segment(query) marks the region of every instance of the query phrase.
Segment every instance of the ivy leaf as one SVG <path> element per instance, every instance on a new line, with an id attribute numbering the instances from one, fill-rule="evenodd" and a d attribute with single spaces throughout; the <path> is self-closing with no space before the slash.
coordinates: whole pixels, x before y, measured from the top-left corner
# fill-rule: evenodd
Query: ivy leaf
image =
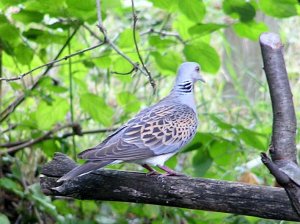
<path id="1" fill-rule="evenodd" d="M 165 75 L 172 75 L 176 74 L 177 68 L 180 63 L 181 63 L 182 59 L 180 55 L 176 52 L 172 51 L 169 51 L 164 54 L 160 54 L 159 52 L 152 52 L 151 54 L 154 58 L 156 63 L 161 70 L 162 74 Z"/>
<path id="2" fill-rule="evenodd" d="M 171 46 L 172 45 L 174 45 L 175 47 L 176 41 L 168 38 L 164 38 L 158 35 L 152 35 L 150 36 L 149 36 L 148 40 L 150 45 L 157 48 L 159 50 L 164 49 Z"/>
<path id="3" fill-rule="evenodd" d="M 140 110 L 141 103 L 140 102 L 135 95 L 129 92 L 122 92 L 117 95 L 117 102 L 122 106 L 125 111 L 130 112 L 136 112 Z"/>
<path id="4" fill-rule="evenodd" d="M 64 121 L 67 111 L 68 113 L 69 106 L 66 100 L 61 98 L 56 98 L 52 103 L 52 105 L 48 105 L 45 101 L 40 102 L 35 115 L 37 123 L 38 128 L 42 130 L 49 130 L 52 126 L 60 121 Z"/>
<path id="5" fill-rule="evenodd" d="M 268 27 L 263 22 L 259 22 L 251 21 L 250 22 L 244 23 L 237 23 L 233 25 L 233 29 L 238 36 L 245 37 L 252 40 L 257 41 L 261 33 L 268 31 Z"/>
<path id="6" fill-rule="evenodd" d="M 231 16 L 233 18 L 239 18 L 240 21 L 245 22 L 250 21 L 255 17 L 256 13 L 255 7 L 251 4 L 251 2 L 243 0 L 225 0 L 223 3 L 223 11 L 227 14 Z"/>
<path id="7" fill-rule="evenodd" d="M 209 44 L 202 42 L 197 42 L 197 44 L 192 44 L 186 45 L 183 51 L 185 56 L 186 56 L 187 60 L 192 61 L 198 62 L 200 65 L 202 70 L 206 72 L 212 73 L 216 73 L 220 67 L 220 59 L 218 54 L 215 49 L 210 46 Z"/>
<path id="8" fill-rule="evenodd" d="M 14 44 L 19 37 L 19 29 L 12 25 L 8 23 L 3 23 L 5 24 L 0 24 L 0 39 L 2 39 L 8 41 L 10 43 L 14 42 Z"/>
<path id="9" fill-rule="evenodd" d="M 193 158 L 192 162 L 194 170 L 194 172 L 196 176 L 204 176 L 204 175 L 209 168 L 212 164 L 213 160 L 208 151 L 209 150 L 199 150 L 195 155 Z"/>
<path id="10" fill-rule="evenodd" d="M 201 24 L 197 24 L 188 29 L 189 33 L 193 35 L 201 36 L 206 35 L 212 33 L 217 30 L 227 27 L 226 25 L 220 24 L 211 23 L 203 24 L 199 23 Z"/>
<path id="11" fill-rule="evenodd" d="M 297 0 L 261 0 L 257 2 L 259 2 L 259 5 L 262 11 L 268 15 L 280 18 L 284 18 L 293 16 L 297 15 L 297 10 L 296 5 L 299 4 Z"/>
<path id="12" fill-rule="evenodd" d="M 231 164 L 232 164 L 233 159 L 232 152 L 234 152 L 237 147 L 237 145 L 232 142 L 228 141 L 220 140 L 222 141 L 217 141 L 210 147 L 209 152 L 215 163 L 222 166 L 227 166 Z"/>
<path id="13" fill-rule="evenodd" d="M 83 111 L 87 112 L 94 120 L 99 122 L 103 124 L 105 126 L 110 126 L 112 123 L 113 110 L 105 103 L 103 99 L 96 95 L 91 93 L 85 93 L 80 96 L 80 105 Z"/>
<path id="14" fill-rule="evenodd" d="M 16 182 L 8 178 L 4 177 L 5 178 L 0 178 L 0 189 L 2 188 L 14 193 L 20 197 L 23 197 L 24 193 L 21 191 L 23 191 L 20 185 Z"/>
<path id="15" fill-rule="evenodd" d="M 182 13 L 188 18 L 193 21 L 198 22 L 200 22 L 204 17 L 206 10 L 205 11 L 205 6 L 202 1 L 203 0 L 179 0 L 178 3 L 179 8 Z"/>
<path id="16" fill-rule="evenodd" d="M 86 1 L 78 0 L 66 0 L 67 8 L 70 14 L 82 20 L 82 21 L 86 21 L 90 22 L 93 20 L 95 21 L 97 17 L 96 16 L 96 4 L 94 0 L 84 0 Z"/>
<path id="17" fill-rule="evenodd" d="M 22 10 L 21 11 L 15 14 L 12 14 L 12 18 L 15 20 L 25 23 L 25 24 L 33 22 L 37 23 L 41 22 L 44 16 L 45 15 L 41 13 L 36 11 Z"/>
<path id="18" fill-rule="evenodd" d="M 0 214 L 0 223 L 3 224 L 10 224 L 10 222 L 8 218 L 5 214 L 1 213 Z"/>
<path id="19" fill-rule="evenodd" d="M 127 29 L 123 31 L 120 35 L 120 37 L 118 41 L 118 46 L 121 48 L 129 48 L 134 47 L 133 30 L 134 29 Z M 137 44 L 140 40 L 140 37 L 138 33 L 136 33 Z"/>
<path id="20" fill-rule="evenodd" d="M 26 65 L 30 64 L 31 60 L 32 61 L 34 54 L 32 49 L 27 46 L 23 44 L 19 44 L 16 48 L 14 53 L 17 59 L 21 64 Z"/>
<path id="21" fill-rule="evenodd" d="M 147 0 L 151 2 L 152 2 L 155 7 L 165 10 L 169 12 L 173 12 L 178 8 L 177 5 L 177 1 L 179 0 L 162 0 L 164 1 L 160 0 Z"/>

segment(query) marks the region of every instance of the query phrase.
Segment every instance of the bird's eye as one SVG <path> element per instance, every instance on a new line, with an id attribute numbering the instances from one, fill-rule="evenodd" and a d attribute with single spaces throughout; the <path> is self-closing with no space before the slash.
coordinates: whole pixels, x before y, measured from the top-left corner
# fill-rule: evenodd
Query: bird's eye
<path id="1" fill-rule="evenodd" d="M 196 72 L 199 72 L 200 71 L 200 67 L 198 65 L 195 69 Z"/>

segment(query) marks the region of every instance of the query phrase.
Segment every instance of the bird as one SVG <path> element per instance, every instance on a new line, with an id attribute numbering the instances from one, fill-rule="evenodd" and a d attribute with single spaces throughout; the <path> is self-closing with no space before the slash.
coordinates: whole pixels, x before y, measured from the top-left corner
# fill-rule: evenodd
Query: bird
<path id="1" fill-rule="evenodd" d="M 110 135 L 101 143 L 78 154 L 78 158 L 86 160 L 84 164 L 76 167 L 61 177 L 58 182 L 66 181 L 76 177 L 81 176 L 101 168 L 110 164 L 115 164 L 123 162 L 139 164 L 149 171 L 146 175 L 158 175 L 175 176 L 180 174 L 164 165 L 166 161 L 192 140 L 196 133 L 198 125 L 198 119 L 194 94 L 194 84 L 198 81 L 205 82 L 201 74 L 201 69 L 199 64 L 195 62 L 184 62 L 179 66 L 175 83 L 169 95 L 164 98 L 157 103 L 149 107 L 142 110 L 134 117 Z M 164 171 L 166 174 L 160 174 L 150 166 L 155 166 Z"/>

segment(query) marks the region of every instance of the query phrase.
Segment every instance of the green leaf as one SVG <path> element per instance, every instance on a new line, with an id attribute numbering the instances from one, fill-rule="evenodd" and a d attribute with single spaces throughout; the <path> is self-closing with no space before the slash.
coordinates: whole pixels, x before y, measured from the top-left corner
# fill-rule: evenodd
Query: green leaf
<path id="1" fill-rule="evenodd" d="M 14 193 L 20 197 L 23 197 L 23 194 L 21 186 L 16 182 L 8 178 L 4 177 L 5 178 L 0 178 L 0 188 L 2 188 L 6 190 Z"/>
<path id="2" fill-rule="evenodd" d="M 160 0 L 147 0 L 151 2 L 152 2 L 155 7 L 165 10 L 169 12 L 173 12 L 178 8 L 177 3 L 178 0 L 162 0 L 164 1 Z"/>
<path id="3" fill-rule="evenodd" d="M 188 33 L 189 28 L 195 25 L 195 23 L 187 18 L 187 17 L 181 14 L 175 18 L 175 19 L 173 23 L 173 27 L 179 34 L 184 40 L 189 39 L 191 36 L 189 32 Z"/>
<path id="4" fill-rule="evenodd" d="M 34 54 L 32 49 L 27 46 L 23 44 L 19 44 L 16 48 L 14 53 L 18 61 L 19 62 L 24 65 L 28 65 L 32 61 Z"/>
<path id="5" fill-rule="evenodd" d="M 158 217 L 160 214 L 160 206 L 158 205 L 152 205 L 146 204 L 143 206 L 143 210 L 145 217 L 146 217 L 150 219 L 154 219 L 158 218 Z"/>
<path id="6" fill-rule="evenodd" d="M 212 33 L 217 30 L 227 27 L 226 25 L 220 24 L 210 23 L 206 23 L 208 24 L 198 24 L 193 26 L 188 30 L 190 34 L 200 36 L 206 35 Z"/>
<path id="7" fill-rule="evenodd" d="M 113 66 L 112 71 L 114 72 L 123 73 L 126 75 L 120 75 L 114 74 L 114 76 L 119 78 L 122 81 L 126 82 L 130 82 L 132 79 L 130 74 L 125 74 L 127 73 L 131 71 L 132 71 L 133 67 L 127 60 L 120 56 L 116 57 L 113 57 L 117 59 L 113 59 Z"/>
<path id="8" fill-rule="evenodd" d="M 0 214 L 0 223 L 3 224 L 10 224 L 10 222 L 8 218 L 5 214 L 1 213 Z"/>
<path id="9" fill-rule="evenodd" d="M 123 31 L 120 35 L 120 37 L 118 41 L 118 46 L 121 48 L 133 48 L 135 47 L 134 43 L 133 34 L 133 29 L 127 29 Z M 137 43 L 139 43 L 140 39 L 139 33 L 137 31 L 136 34 Z"/>
<path id="10" fill-rule="evenodd" d="M 261 22 L 249 21 L 251 22 L 243 23 L 237 23 L 233 25 L 233 29 L 238 36 L 245 37 L 255 41 L 258 40 L 258 39 L 261 34 L 262 33 L 268 31 L 268 27 L 262 22 Z"/>
<path id="11" fill-rule="evenodd" d="M 12 18 L 15 20 L 20 21 L 26 24 L 29 23 L 33 22 L 37 23 L 41 22 L 44 16 L 45 15 L 39 12 L 35 11 L 24 10 L 24 9 L 19 12 L 15 14 L 12 14 Z"/>
<path id="12" fill-rule="evenodd" d="M 100 56 L 100 57 L 93 60 L 96 65 L 101 68 L 109 68 L 111 66 L 112 62 L 111 57 L 110 59 L 109 55 L 103 55 L 105 56 Z"/>
<path id="13" fill-rule="evenodd" d="M 158 52 L 152 52 L 151 55 L 152 56 L 154 57 L 156 63 L 161 70 L 162 74 L 165 75 L 175 75 L 179 64 L 183 61 L 182 60 L 181 55 L 174 51 L 169 50 L 171 51 L 168 51 L 164 54 L 162 54 Z"/>
<path id="14" fill-rule="evenodd" d="M 117 102 L 122 106 L 125 111 L 130 112 L 136 112 L 140 110 L 141 103 L 140 102 L 135 95 L 129 92 L 122 92 L 117 95 Z"/>
<path id="15" fill-rule="evenodd" d="M 40 0 L 38 1 L 27 1 L 23 4 L 26 9 L 26 10 L 33 11 L 38 11 L 41 13 L 50 15 L 50 17 L 66 17 L 66 7 L 65 0 Z"/>
<path id="16" fill-rule="evenodd" d="M 17 41 L 17 40 L 19 37 L 19 29 L 12 25 L 8 23 L 2 23 L 4 24 L 0 24 L 0 39 L 6 40 L 7 41 L 11 43 Z"/>
<path id="17" fill-rule="evenodd" d="M 60 44 L 64 43 L 67 37 L 64 33 L 58 32 L 56 33 L 46 32 L 42 30 L 33 28 L 30 28 L 30 29 L 22 33 L 25 37 L 40 44 L 42 44 L 46 45 L 56 43 Z"/>
<path id="18" fill-rule="evenodd" d="M 179 8 L 184 15 L 191 20 L 196 22 L 200 22 L 204 17 L 206 10 L 205 11 L 205 6 L 202 1 L 203 0 L 179 0 L 178 3 Z"/>
<path id="19" fill-rule="evenodd" d="M 229 141 L 225 141 L 221 140 L 222 141 L 217 141 L 210 147 L 209 152 L 215 163 L 222 166 L 227 166 L 231 164 L 232 164 L 233 157 L 232 155 L 234 151 L 235 151 L 237 147 L 234 143 Z"/>
<path id="20" fill-rule="evenodd" d="M 280 18 L 284 18 L 293 16 L 297 15 L 297 10 L 296 6 L 298 3 L 298 1 L 296 0 L 260 0 L 259 3 L 260 9 L 265 13 L 268 15 Z"/>
<path id="21" fill-rule="evenodd" d="M 202 42 L 197 42 L 197 44 L 192 44 L 186 45 L 183 52 L 186 57 L 188 61 L 194 61 L 199 63 L 203 71 L 211 73 L 217 73 L 220 67 L 220 59 L 218 54 L 215 49 L 210 46 L 209 44 Z"/>
<path id="22" fill-rule="evenodd" d="M 267 147 L 267 143 L 268 139 L 267 136 L 264 135 L 251 130 L 247 129 L 243 127 L 239 127 L 239 136 L 245 143 L 246 144 L 257 149 L 261 150 L 265 150 Z"/>
<path id="23" fill-rule="evenodd" d="M 112 123 L 113 110 L 105 103 L 103 99 L 94 94 L 89 93 L 85 93 L 80 96 L 80 105 L 83 110 L 84 111 L 88 113 L 94 120 L 99 122 L 106 126 L 110 126 Z"/>
<path id="24" fill-rule="evenodd" d="M 227 130 L 231 130 L 229 129 L 235 128 L 235 126 L 231 124 L 225 122 L 216 116 L 212 115 L 210 115 L 210 119 L 215 122 L 218 126 L 219 127 L 222 129 Z"/>
<path id="25" fill-rule="evenodd" d="M 255 7 L 251 4 L 251 2 L 243 0 L 225 0 L 223 3 L 223 8 L 224 12 L 234 18 L 238 18 L 241 20 L 239 21 L 245 22 L 250 21 L 255 17 L 256 13 Z"/>
<path id="26" fill-rule="evenodd" d="M 66 0 L 67 8 L 70 14 L 71 15 L 76 17 L 82 20 L 82 21 L 86 21 L 91 22 L 93 19 L 94 21 L 97 19 L 96 6 L 96 2 L 93 0 L 84 0 L 86 1 L 78 0 Z"/>
<path id="27" fill-rule="evenodd" d="M 177 42 L 174 40 L 166 38 L 164 38 L 158 35 L 153 35 L 149 36 L 148 40 L 150 45 L 157 48 L 158 49 L 164 49 L 171 46 L 172 45 L 176 46 L 175 45 Z"/>
<path id="28" fill-rule="evenodd" d="M 52 103 L 52 105 L 48 105 L 45 101 L 40 102 L 35 115 L 36 117 L 37 125 L 39 129 L 44 130 L 49 130 L 52 126 L 60 121 L 66 120 L 65 119 L 66 114 L 68 111 L 69 107 L 68 102 L 64 99 L 60 98 L 56 98 Z"/>
<path id="29" fill-rule="evenodd" d="M 212 164 L 213 160 L 210 155 L 208 151 L 206 150 L 199 150 L 195 155 L 192 162 L 194 170 L 194 174 L 197 176 L 204 176 L 204 175 L 210 167 Z"/>

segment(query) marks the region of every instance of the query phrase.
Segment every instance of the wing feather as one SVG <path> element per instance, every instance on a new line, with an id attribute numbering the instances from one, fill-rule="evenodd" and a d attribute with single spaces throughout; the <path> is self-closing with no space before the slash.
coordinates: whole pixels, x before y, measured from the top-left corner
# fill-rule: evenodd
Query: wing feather
<path id="1" fill-rule="evenodd" d="M 184 145 L 190 141 L 196 132 L 197 126 L 197 117 L 194 111 L 186 105 L 170 103 L 171 104 L 159 104 L 154 107 L 142 111 L 134 118 L 111 135 L 104 142 L 93 148 L 86 150 L 78 155 L 82 158 L 90 161 L 105 160 L 119 160 L 126 161 L 143 159 L 158 155 L 176 152 Z"/>

